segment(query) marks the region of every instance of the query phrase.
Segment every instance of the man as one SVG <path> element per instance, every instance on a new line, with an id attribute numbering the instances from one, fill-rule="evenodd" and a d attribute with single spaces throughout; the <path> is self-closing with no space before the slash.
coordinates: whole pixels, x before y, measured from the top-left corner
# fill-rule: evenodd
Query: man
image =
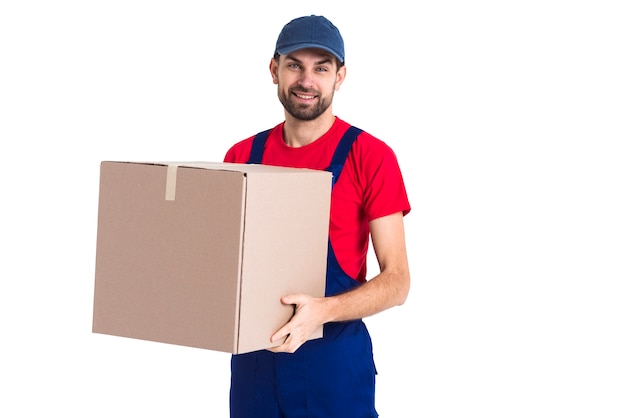
<path id="1" fill-rule="evenodd" d="M 316 298 L 304 294 L 284 295 L 282 303 L 295 306 L 295 313 L 291 320 L 271 336 L 271 342 L 286 340 L 272 349 L 232 356 L 231 403 L 231 418 L 323 417 L 328 418 L 377 417 L 374 396 L 376 370 L 374 364 L 370 337 L 362 319 L 403 303 L 408 295 L 410 281 L 404 234 L 403 217 L 411 210 L 396 155 L 384 142 L 334 116 L 331 102 L 346 76 L 343 38 L 337 28 L 323 16 L 310 15 L 295 19 L 284 26 L 277 40 L 275 54 L 270 63 L 269 69 L 285 112 L 285 120 L 273 128 L 239 142 L 227 151 L 224 162 L 253 163 L 328 170 L 333 172 L 329 237 L 328 265 L 326 279 L 326 297 Z M 366 281 L 366 259 L 370 235 L 381 272 Z M 324 324 L 324 338 L 307 341 L 308 335 Z"/>

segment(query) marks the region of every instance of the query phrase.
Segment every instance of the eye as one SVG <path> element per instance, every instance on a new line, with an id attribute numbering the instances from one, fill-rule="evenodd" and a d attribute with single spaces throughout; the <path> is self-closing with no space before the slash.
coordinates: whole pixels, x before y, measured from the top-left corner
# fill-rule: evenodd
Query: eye
<path id="1" fill-rule="evenodd" d="M 299 69 L 300 67 L 300 65 L 296 63 L 289 63 L 288 66 L 288 68 L 295 69 Z"/>
<path id="2" fill-rule="evenodd" d="M 328 70 L 328 68 L 326 67 L 318 67 L 317 70 L 319 72 L 327 72 Z"/>

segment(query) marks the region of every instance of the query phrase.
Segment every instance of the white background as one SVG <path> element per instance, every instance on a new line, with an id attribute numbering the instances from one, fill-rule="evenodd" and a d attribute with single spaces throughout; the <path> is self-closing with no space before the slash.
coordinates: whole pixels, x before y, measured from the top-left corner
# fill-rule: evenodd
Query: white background
<path id="1" fill-rule="evenodd" d="M 626 266 L 626 156 L 623 147 L 626 136 L 626 16 L 619 1 L 419 1 L 349 2 L 239 1 L 8 1 L 0 3 L 1 260 L 0 305 L 0 417 L 228 417 L 229 354 L 91 333 L 99 170 L 101 160 L 221 160 L 230 144 L 281 122 L 283 115 L 267 68 L 279 30 L 292 18 L 309 14 L 324 14 L 339 27 L 345 39 L 348 76 L 334 103 L 335 114 L 385 140 L 398 154 L 414 210 L 405 220 L 413 280 L 407 304 L 367 319 L 374 340 L 378 371 L 378 409 L 383 418 L 414 417 L 626 417 Z"/>

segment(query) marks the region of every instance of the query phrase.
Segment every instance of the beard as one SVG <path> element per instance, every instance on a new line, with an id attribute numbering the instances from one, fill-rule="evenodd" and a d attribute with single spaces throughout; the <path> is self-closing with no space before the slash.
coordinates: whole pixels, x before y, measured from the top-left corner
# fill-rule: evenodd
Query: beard
<path id="1" fill-rule="evenodd" d="M 298 103 L 294 103 L 292 100 L 293 94 L 291 88 L 286 93 L 278 86 L 278 97 L 285 110 L 293 117 L 302 121 L 308 121 L 316 119 L 328 109 L 331 104 L 334 93 L 328 99 L 321 98 L 321 95 L 316 91 L 299 90 L 299 93 L 314 94 L 319 98 L 315 105 L 305 105 Z"/>

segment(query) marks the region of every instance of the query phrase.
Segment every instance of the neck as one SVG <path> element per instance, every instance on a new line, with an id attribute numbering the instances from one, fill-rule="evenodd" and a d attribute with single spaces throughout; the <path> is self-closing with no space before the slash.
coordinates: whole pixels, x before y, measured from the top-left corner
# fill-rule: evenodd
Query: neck
<path id="1" fill-rule="evenodd" d="M 304 121 L 293 118 L 291 115 L 287 114 L 286 115 L 283 131 L 283 137 L 286 144 L 287 145 L 295 148 L 307 145 L 317 140 L 331 128 L 335 120 L 335 116 L 328 112 L 313 120 L 309 121 Z"/>

